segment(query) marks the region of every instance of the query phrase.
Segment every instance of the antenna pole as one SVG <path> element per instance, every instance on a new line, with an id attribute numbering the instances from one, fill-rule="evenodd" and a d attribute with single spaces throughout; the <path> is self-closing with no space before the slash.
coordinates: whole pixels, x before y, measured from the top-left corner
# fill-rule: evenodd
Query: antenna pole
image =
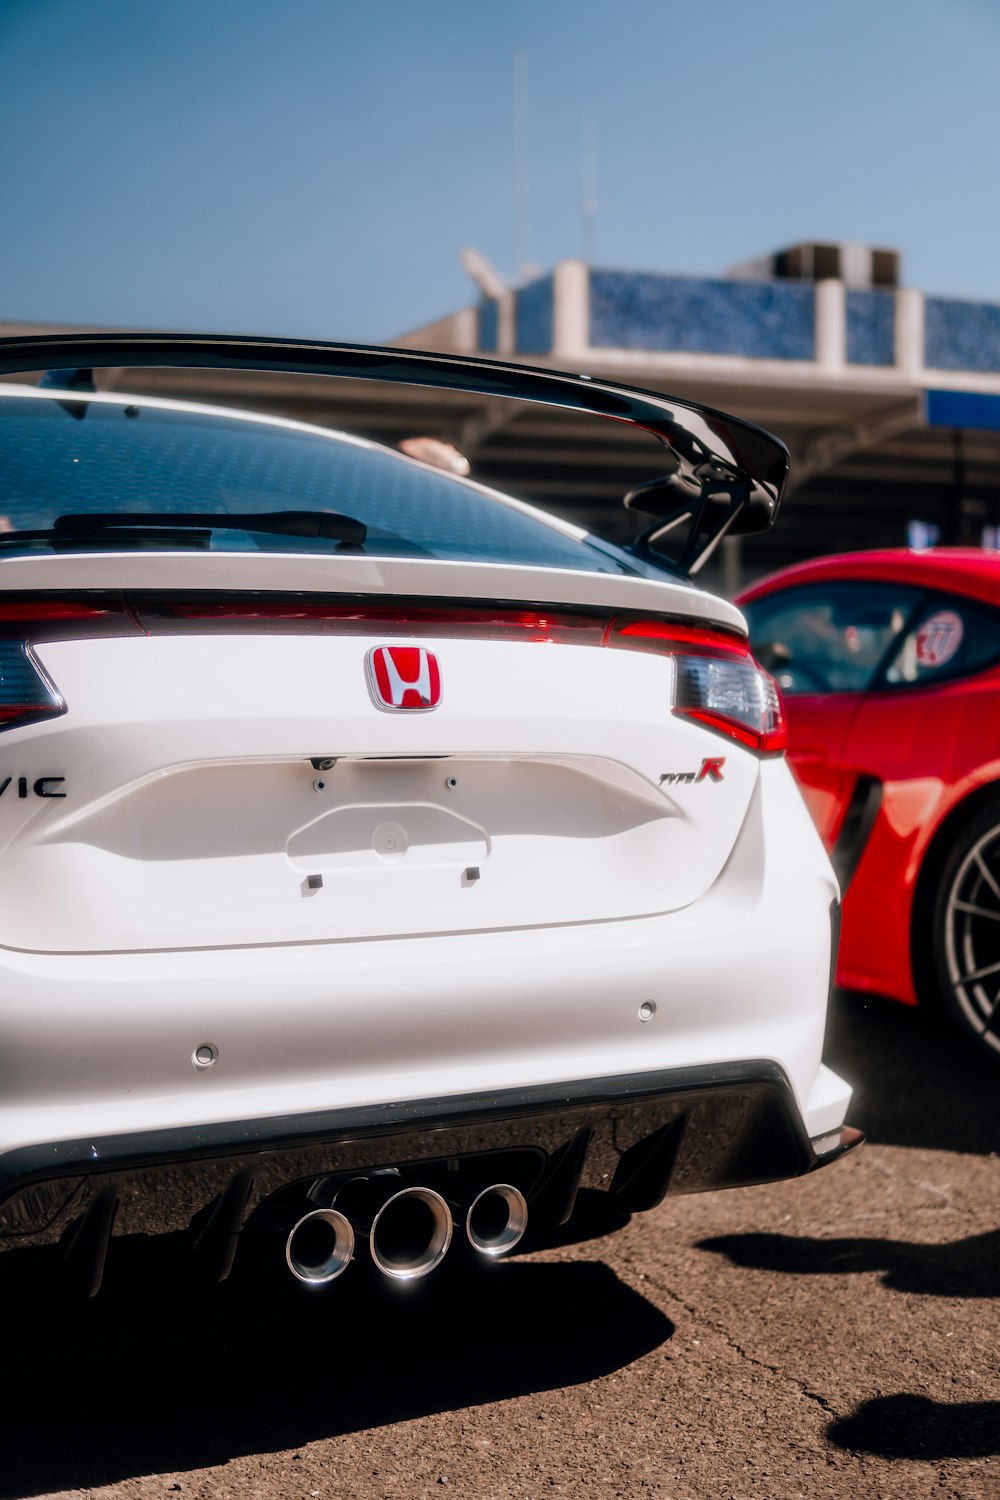
<path id="1" fill-rule="evenodd" d="M 521 281 L 525 274 L 528 258 L 529 217 L 528 176 L 528 100 L 527 55 L 522 49 L 514 53 L 514 170 L 513 193 L 513 244 L 516 280 Z"/>
<path id="2" fill-rule="evenodd" d="M 596 254 L 596 236 L 598 207 L 597 192 L 597 123 L 595 115 L 587 115 L 584 120 L 583 143 L 583 187 L 582 208 L 583 258 L 586 264 L 593 265 Z"/>

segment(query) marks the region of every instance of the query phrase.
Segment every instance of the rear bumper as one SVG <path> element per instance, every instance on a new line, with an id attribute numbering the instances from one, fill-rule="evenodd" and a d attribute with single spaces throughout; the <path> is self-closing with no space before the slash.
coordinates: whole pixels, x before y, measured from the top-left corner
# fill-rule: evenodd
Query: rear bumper
<path id="1" fill-rule="evenodd" d="M 110 1235 L 189 1234 L 224 1276 L 243 1231 L 321 1178 L 385 1167 L 419 1170 L 430 1186 L 447 1172 L 519 1188 L 541 1233 L 568 1220 L 579 1188 L 596 1189 L 618 1214 L 652 1207 L 664 1196 L 800 1176 L 848 1149 L 843 1124 L 851 1089 L 820 1063 L 831 957 L 832 873 L 785 765 L 767 765 L 725 872 L 707 896 L 682 911 L 629 921 L 369 943 L 129 955 L 0 953 L 0 1248 L 61 1244 L 85 1264 L 84 1286 L 97 1285 Z M 199 1048 L 215 1054 L 212 1067 L 198 1066 Z"/>
<path id="2" fill-rule="evenodd" d="M 0 950 L 0 1163 L 23 1148 L 189 1129 L 213 1131 L 229 1122 L 378 1108 L 383 1101 L 498 1096 L 505 1090 L 534 1090 L 606 1076 L 630 1077 L 765 1058 L 782 1068 L 810 1137 L 841 1125 L 850 1090 L 831 1088 L 820 1069 L 831 952 L 830 903 L 836 892 L 832 872 L 785 765 L 764 763 L 752 805 L 724 873 L 705 897 L 680 911 L 622 921 L 392 940 L 159 953 L 53 955 Z M 202 1047 L 216 1060 L 209 1068 L 198 1065 Z"/>
<path id="3" fill-rule="evenodd" d="M 786 1075 L 773 1062 L 749 1061 L 715 1067 L 682 1068 L 445 1099 L 424 1099 L 380 1106 L 60 1142 L 10 1151 L 0 1158 L 0 1250 L 80 1239 L 80 1230 L 98 1223 L 120 1235 L 192 1231 L 203 1243 L 217 1233 L 220 1264 L 231 1262 L 234 1236 L 273 1194 L 324 1176 L 390 1166 L 440 1173 L 457 1161 L 467 1170 L 500 1153 L 543 1226 L 567 1222 L 580 1187 L 605 1190 L 610 1208 L 628 1213 L 652 1208 L 667 1196 L 799 1177 L 836 1159 L 861 1141 L 859 1134 L 839 1126 L 811 1142 Z"/>

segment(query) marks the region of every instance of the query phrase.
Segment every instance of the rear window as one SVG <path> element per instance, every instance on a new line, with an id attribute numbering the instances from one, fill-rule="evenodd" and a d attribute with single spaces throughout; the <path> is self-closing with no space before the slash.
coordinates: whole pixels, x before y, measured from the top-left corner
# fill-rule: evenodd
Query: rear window
<path id="1" fill-rule="evenodd" d="M 0 397 L 0 531 L 47 529 L 60 514 L 108 512 L 331 510 L 362 520 L 368 528 L 365 554 L 516 564 L 622 574 L 633 572 L 626 563 L 567 534 L 512 503 L 392 452 L 339 436 L 310 433 L 219 415 L 72 399 Z M 212 550 L 330 551 L 333 543 L 218 529 L 212 536 Z M 111 533 L 98 544 L 112 550 L 119 544 Z"/>

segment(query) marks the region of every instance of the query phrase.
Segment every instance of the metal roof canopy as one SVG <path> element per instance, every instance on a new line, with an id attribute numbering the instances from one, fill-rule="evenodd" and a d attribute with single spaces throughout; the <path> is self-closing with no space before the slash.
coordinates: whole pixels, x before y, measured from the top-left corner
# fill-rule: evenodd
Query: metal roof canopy
<path id="1" fill-rule="evenodd" d="M 829 551 L 904 543 L 908 520 L 921 519 L 940 528 L 944 541 L 978 540 L 982 524 L 1000 520 L 1000 394 L 944 389 L 894 369 L 826 372 L 820 368 L 782 365 L 782 361 L 711 361 L 674 354 L 590 349 L 576 364 L 593 377 L 681 391 L 684 399 L 736 412 L 782 437 L 792 452 L 792 468 L 780 523 L 771 534 L 724 543 L 729 587 L 790 562 Z M 584 423 L 576 413 L 509 400 L 489 403 L 470 395 L 405 386 L 378 389 L 357 381 L 322 382 L 300 376 L 215 369 L 117 368 L 99 376 L 100 387 L 240 406 L 345 429 L 392 444 L 412 435 L 439 435 L 454 443 L 470 460 L 474 477 L 544 506 L 613 540 L 630 541 L 643 524 L 620 506 L 622 492 L 662 471 L 657 450 L 641 434 L 616 422 Z M 541 371 L 557 371 L 568 363 L 566 357 L 531 355 L 530 362 Z M 434 330 L 442 344 L 451 341 L 446 322 Z M 429 328 L 406 337 L 410 346 Z M 743 554 L 738 572 L 732 553 Z"/>

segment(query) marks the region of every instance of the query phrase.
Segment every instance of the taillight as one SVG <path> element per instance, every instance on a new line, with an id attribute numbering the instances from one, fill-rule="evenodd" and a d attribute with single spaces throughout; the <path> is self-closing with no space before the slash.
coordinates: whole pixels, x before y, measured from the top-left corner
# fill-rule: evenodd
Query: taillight
<path id="1" fill-rule="evenodd" d="M 142 633 L 121 595 L 106 592 L 75 595 L 32 595 L 9 593 L 0 598 L 0 731 L 54 718 L 66 712 L 65 702 L 33 652 L 34 642 Z"/>
<path id="2" fill-rule="evenodd" d="M 22 641 L 0 640 L 0 731 L 60 715 L 66 711 L 65 703 L 45 673 L 29 645 Z"/>
<path id="3" fill-rule="evenodd" d="M 730 657 L 714 658 L 706 654 L 697 656 L 679 655 L 675 658 L 677 675 L 674 712 L 693 719 L 736 740 L 762 755 L 778 754 L 784 751 L 787 741 L 786 725 L 777 684 L 749 655 L 744 659 Z"/>
<path id="4" fill-rule="evenodd" d="M 754 661 L 745 638 L 714 629 L 653 620 L 639 620 L 613 626 L 608 636 L 608 645 L 659 652 L 674 657 L 676 678 L 673 713 L 692 719 L 762 755 L 781 754 L 787 746 L 787 729 L 778 688 L 773 678 Z"/>

